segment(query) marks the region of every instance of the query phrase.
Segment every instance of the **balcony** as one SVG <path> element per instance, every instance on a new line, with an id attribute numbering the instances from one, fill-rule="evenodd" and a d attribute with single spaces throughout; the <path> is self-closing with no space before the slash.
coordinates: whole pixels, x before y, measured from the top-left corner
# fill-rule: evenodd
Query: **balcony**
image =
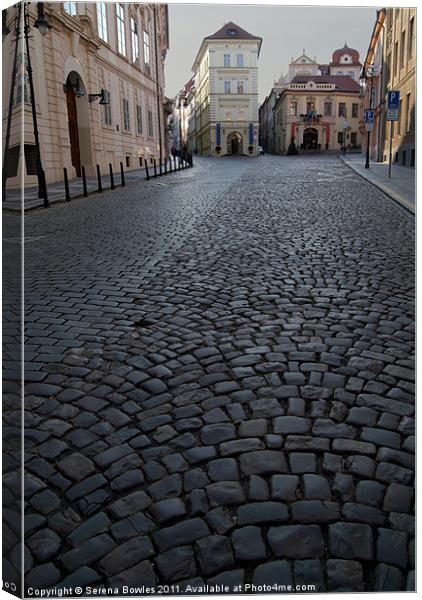
<path id="1" fill-rule="evenodd" d="M 304 123 L 308 124 L 309 125 L 314 124 L 318 124 L 320 123 L 322 119 L 322 115 L 321 114 L 311 113 L 307 113 L 305 114 L 300 114 L 300 120 Z"/>

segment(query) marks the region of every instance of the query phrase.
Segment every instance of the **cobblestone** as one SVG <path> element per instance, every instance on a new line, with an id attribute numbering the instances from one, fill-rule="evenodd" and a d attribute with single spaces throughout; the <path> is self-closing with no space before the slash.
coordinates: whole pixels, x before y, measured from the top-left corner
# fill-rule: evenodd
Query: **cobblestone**
<path id="1" fill-rule="evenodd" d="M 413 326 L 413 227 L 410 218 L 332 157 L 265 157 L 235 161 L 197 159 L 195 168 L 162 181 L 143 182 L 139 194 L 128 188 L 27 215 L 25 253 L 28 354 L 36 367 L 26 371 L 26 429 L 28 545 L 33 562 L 27 577 L 48 587 L 60 582 L 135 586 L 175 582 L 246 582 L 314 583 L 322 591 L 402 590 L 414 586 L 413 540 L 414 414 Z M 4 412 L 11 434 L 17 425 L 18 391 L 12 382 L 6 384 Z M 14 522 L 16 482 L 5 474 L 7 528 Z M 6 242 L 4 263 L 14 268 L 18 249 Z M 7 328 L 4 344 L 18 344 Z M 330 181 L 317 182 L 322 171 L 332 174 Z"/>

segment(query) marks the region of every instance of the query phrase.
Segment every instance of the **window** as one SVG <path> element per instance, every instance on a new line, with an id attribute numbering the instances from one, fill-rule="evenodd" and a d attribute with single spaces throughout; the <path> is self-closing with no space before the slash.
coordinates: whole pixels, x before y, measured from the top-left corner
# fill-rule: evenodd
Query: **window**
<path id="1" fill-rule="evenodd" d="M 338 71 L 336 74 L 336 75 L 341 76 L 343 76 L 343 72 L 342 71 Z"/>
<path id="2" fill-rule="evenodd" d="M 355 79 L 355 75 L 353 71 L 349 71 L 348 73 L 349 74 L 347 75 L 353 79 Z"/>
<path id="3" fill-rule="evenodd" d="M 244 67 L 244 58 L 243 54 L 237 54 L 237 67 L 242 68 Z"/>
<path id="4" fill-rule="evenodd" d="M 65 12 L 72 16 L 76 16 L 77 14 L 77 9 L 76 2 L 65 2 L 63 3 Z"/>
<path id="5" fill-rule="evenodd" d="M 125 130 L 130 130 L 130 121 L 129 106 L 129 102 L 127 99 L 123 98 L 122 102 L 123 114 L 123 125 Z"/>
<path id="6" fill-rule="evenodd" d="M 237 29 L 228 29 L 227 32 L 230 37 L 232 37 L 236 36 L 237 31 L 235 30 Z"/>
<path id="7" fill-rule="evenodd" d="M 400 56 L 400 68 L 402 69 L 404 66 L 405 45 L 405 37 L 406 33 L 404 30 L 401 35 L 401 39 Z"/>
<path id="8" fill-rule="evenodd" d="M 398 43 L 396 40 L 394 48 L 394 58 L 393 71 L 393 75 L 395 76 L 397 75 L 398 57 Z"/>
<path id="9" fill-rule="evenodd" d="M 231 92 L 231 82 L 229 81 L 224 81 L 224 93 L 226 94 L 230 94 Z"/>
<path id="10" fill-rule="evenodd" d="M 98 35 L 103 41 L 108 42 L 107 20 L 106 17 L 106 2 L 97 2 L 97 21 Z"/>
<path id="11" fill-rule="evenodd" d="M 104 105 L 104 125 L 108 125 L 109 127 L 112 123 L 111 104 L 110 96 L 110 92 L 106 90 L 105 91 L 105 97 L 108 103 Z"/>
<path id="12" fill-rule="evenodd" d="M 297 102 L 293 101 L 291 101 L 290 104 L 290 115 L 293 116 L 297 116 Z"/>
<path id="13" fill-rule="evenodd" d="M 405 131 L 408 132 L 410 131 L 410 118 L 409 120 L 410 114 L 410 93 L 408 93 L 406 97 L 406 104 L 405 123 Z"/>
<path id="14" fill-rule="evenodd" d="M 116 6 L 117 33 L 118 50 L 122 55 L 126 56 L 126 50 L 125 31 L 124 12 L 124 8 L 123 4 L 117 3 Z"/>
<path id="15" fill-rule="evenodd" d="M 337 135 L 338 143 L 341 144 L 343 143 L 343 132 L 338 132 L 338 137 Z"/>
<path id="16" fill-rule="evenodd" d="M 144 58 L 144 63 L 147 65 L 151 64 L 150 63 L 150 45 L 149 34 L 148 32 L 144 30 L 143 34 L 143 38 Z"/>
<path id="17" fill-rule="evenodd" d="M 142 120 L 142 107 L 139 105 L 136 106 L 137 124 L 137 132 L 138 134 L 142 134 L 143 133 Z"/>
<path id="18" fill-rule="evenodd" d="M 358 117 L 358 113 L 359 105 L 358 103 L 353 103 L 352 106 L 352 118 L 356 118 Z"/>
<path id="19" fill-rule="evenodd" d="M 413 48 L 414 28 L 414 18 L 413 16 L 410 20 L 409 24 L 408 43 L 408 59 L 412 58 L 413 54 Z"/>
<path id="20" fill-rule="evenodd" d="M 357 133 L 355 132 L 351 132 L 351 144 L 354 146 L 356 146 L 357 142 Z"/>
<path id="21" fill-rule="evenodd" d="M 346 117 L 346 104 L 344 103 L 339 103 L 339 107 L 338 116 L 341 117 Z"/>
<path id="22" fill-rule="evenodd" d="M 332 116 L 332 102 L 325 102 L 324 105 L 324 116 Z"/>
<path id="23" fill-rule="evenodd" d="M 224 54 L 224 67 L 230 67 L 230 54 Z"/>
<path id="24" fill-rule="evenodd" d="M 149 137 L 153 137 L 153 115 L 151 110 L 148 110 L 148 135 Z"/>
<path id="25" fill-rule="evenodd" d="M 139 45 L 138 28 L 138 24 L 136 20 L 135 20 L 132 16 L 130 20 L 131 26 L 131 33 L 132 55 L 132 62 L 137 62 L 139 58 Z"/>
<path id="26" fill-rule="evenodd" d="M 243 94 L 244 92 L 244 82 L 242 81 L 237 81 L 237 93 L 239 94 Z"/>

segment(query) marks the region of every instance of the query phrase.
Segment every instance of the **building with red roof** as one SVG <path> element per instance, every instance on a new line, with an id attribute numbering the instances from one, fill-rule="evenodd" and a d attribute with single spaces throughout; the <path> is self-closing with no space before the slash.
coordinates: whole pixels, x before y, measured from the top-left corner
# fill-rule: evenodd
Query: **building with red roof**
<path id="1" fill-rule="evenodd" d="M 294 145 L 300 151 L 339 151 L 343 146 L 357 148 L 361 146 L 361 134 L 359 130 L 359 100 L 360 92 L 359 77 L 362 66 L 359 57 L 359 52 L 346 44 L 332 53 L 330 64 L 319 64 L 316 58 L 312 58 L 303 50 L 302 55 L 291 60 L 287 74 L 275 81 L 273 89 L 260 108 L 260 120 L 261 140 L 264 150 L 278 154 L 284 154 Z M 271 103 L 271 110 L 267 109 Z"/>

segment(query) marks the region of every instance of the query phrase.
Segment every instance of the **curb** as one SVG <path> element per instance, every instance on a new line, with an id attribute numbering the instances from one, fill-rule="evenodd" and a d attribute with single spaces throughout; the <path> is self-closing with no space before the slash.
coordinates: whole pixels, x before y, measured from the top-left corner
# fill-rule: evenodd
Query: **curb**
<path id="1" fill-rule="evenodd" d="M 345 160 L 341 156 L 340 158 L 343 163 L 351 169 L 355 173 L 381 191 L 385 194 L 402 208 L 404 208 L 407 212 L 413 216 L 415 216 L 415 207 L 411 204 L 401 195 L 393 191 L 389 188 L 378 182 L 371 179 L 361 172 L 351 164 Z"/>

